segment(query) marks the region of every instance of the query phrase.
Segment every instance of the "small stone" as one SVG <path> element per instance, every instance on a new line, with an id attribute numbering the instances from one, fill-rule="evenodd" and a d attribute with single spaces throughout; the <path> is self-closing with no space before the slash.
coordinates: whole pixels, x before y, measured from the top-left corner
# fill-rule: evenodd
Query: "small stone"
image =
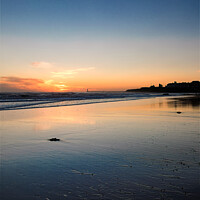
<path id="1" fill-rule="evenodd" d="M 181 114 L 183 112 L 178 111 L 177 114 Z"/>
<path id="2" fill-rule="evenodd" d="M 53 138 L 49 139 L 49 141 L 60 141 L 60 139 L 56 138 Z"/>

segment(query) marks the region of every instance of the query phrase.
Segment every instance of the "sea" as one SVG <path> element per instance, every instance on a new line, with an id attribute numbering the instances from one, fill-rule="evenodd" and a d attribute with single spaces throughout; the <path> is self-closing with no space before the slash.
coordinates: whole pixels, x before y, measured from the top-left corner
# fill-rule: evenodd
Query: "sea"
<path id="1" fill-rule="evenodd" d="M 23 93 L 0 93 L 0 110 L 14 110 L 23 109 L 44 108 L 51 107 L 68 106 L 79 105 L 90 104 L 101 103 L 112 102 L 123 101 L 136 100 L 157 97 L 164 96 L 168 96 L 169 94 L 144 93 L 126 92 L 86 92 L 80 93 L 76 92 L 57 93 L 53 92 L 43 93 L 39 93 L 25 92 Z M 173 94 L 173 96 L 177 96 L 181 94 Z"/>

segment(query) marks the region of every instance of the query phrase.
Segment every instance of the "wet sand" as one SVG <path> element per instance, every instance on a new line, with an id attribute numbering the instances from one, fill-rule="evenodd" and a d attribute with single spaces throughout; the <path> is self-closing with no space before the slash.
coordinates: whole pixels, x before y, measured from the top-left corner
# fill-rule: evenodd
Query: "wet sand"
<path id="1" fill-rule="evenodd" d="M 200 143 L 199 136 L 199 101 L 188 100 L 189 97 L 179 98 L 163 97 L 149 99 L 120 102 L 85 105 L 76 106 L 12 111 L 1 111 L 1 178 L 0 187 L 1 199 L 5 200 L 42 199 L 106 199 L 177 199 L 198 199 L 200 195 L 200 166 L 199 147 Z M 61 141 L 49 141 L 50 138 L 57 138 Z"/>

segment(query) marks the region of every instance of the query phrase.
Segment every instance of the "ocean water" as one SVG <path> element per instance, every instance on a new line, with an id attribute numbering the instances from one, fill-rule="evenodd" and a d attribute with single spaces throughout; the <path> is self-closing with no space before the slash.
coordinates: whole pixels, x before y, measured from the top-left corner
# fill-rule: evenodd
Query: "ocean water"
<path id="1" fill-rule="evenodd" d="M 5 109 L 0 112 L 1 123 L 0 130 L 1 159 L 0 200 L 41 200 L 55 200 L 59 199 L 80 200 L 91 200 L 95 199 L 106 200 L 134 199 L 138 200 L 149 199 L 172 199 L 177 200 L 200 199 L 200 159 L 199 104 L 191 101 L 181 100 L 177 97 L 161 97 L 149 98 L 145 97 L 132 100 L 80 105 L 29 109 Z M 54 137 L 59 138 L 58 143 L 47 140 Z"/>
<path id="2" fill-rule="evenodd" d="M 164 96 L 161 94 L 139 93 L 125 92 L 97 92 L 77 93 L 68 92 L 66 93 L 0 93 L 0 110 L 9 110 L 24 109 L 39 108 L 52 107 L 67 106 L 87 104 L 102 103 L 106 102 L 123 101 L 133 100 L 140 99 L 155 97 L 160 96 Z"/>

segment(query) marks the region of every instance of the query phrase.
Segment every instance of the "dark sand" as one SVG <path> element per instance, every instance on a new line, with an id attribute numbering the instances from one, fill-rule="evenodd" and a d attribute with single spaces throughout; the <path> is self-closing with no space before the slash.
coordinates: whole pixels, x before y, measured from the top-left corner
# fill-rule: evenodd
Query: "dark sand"
<path id="1" fill-rule="evenodd" d="M 1 171 L 0 194 L 2 200 L 10 200 L 69 199 L 103 199 L 107 200 L 120 199 L 172 199 L 176 200 L 191 199 L 198 199 L 200 194 L 200 184 L 199 129 L 199 100 L 190 96 L 182 98 L 167 97 L 142 100 L 77 106 L 13 111 L 1 111 Z M 51 142 L 47 140 L 51 138 L 59 138 L 61 141 Z"/>

